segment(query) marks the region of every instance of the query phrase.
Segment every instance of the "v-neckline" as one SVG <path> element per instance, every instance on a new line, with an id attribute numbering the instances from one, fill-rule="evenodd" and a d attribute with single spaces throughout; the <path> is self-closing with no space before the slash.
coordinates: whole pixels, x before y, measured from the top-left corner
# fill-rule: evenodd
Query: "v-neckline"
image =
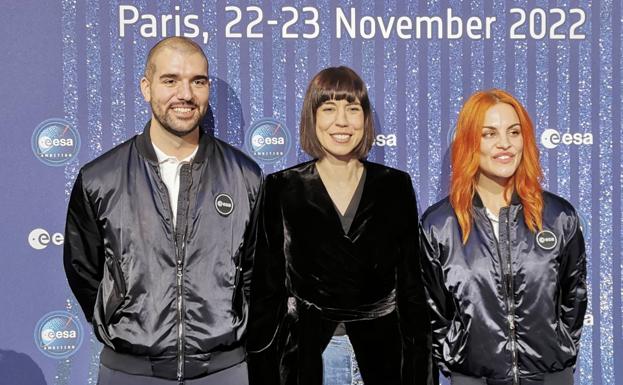
<path id="1" fill-rule="evenodd" d="M 343 215 L 341 213 L 335 204 L 326 187 L 314 162 L 312 169 L 314 175 L 321 188 L 321 192 L 324 196 L 325 201 L 332 207 L 328 210 L 332 211 L 335 222 L 337 222 L 339 229 L 346 235 L 350 234 L 358 216 L 363 202 L 369 178 L 366 162 L 362 162 L 364 167 L 356 188 L 352 195 L 347 209 Z M 344 231 L 342 224 L 342 218 L 349 210 L 355 196 L 364 177 L 361 194 L 358 205 L 354 210 L 353 219 L 349 227 L 349 232 Z"/>
<path id="2" fill-rule="evenodd" d="M 335 208 L 338 213 L 342 218 L 350 214 L 354 215 L 353 211 L 356 212 L 358 206 L 361 199 L 362 192 L 364 183 L 365 185 L 366 171 L 365 166 L 364 168 L 358 182 L 354 192 L 353 193 L 350 200 L 345 212 L 342 214 L 334 203 Z"/>

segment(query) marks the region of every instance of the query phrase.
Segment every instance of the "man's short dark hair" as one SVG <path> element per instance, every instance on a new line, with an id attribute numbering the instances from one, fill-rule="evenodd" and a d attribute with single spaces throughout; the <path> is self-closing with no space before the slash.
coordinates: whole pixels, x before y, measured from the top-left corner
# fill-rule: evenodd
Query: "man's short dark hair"
<path id="1" fill-rule="evenodd" d="M 327 68 L 319 72 L 310 82 L 304 100 L 301 114 L 300 129 L 301 148 L 311 156 L 317 159 L 323 158 L 326 154 L 317 137 L 316 130 L 316 111 L 325 101 L 346 99 L 350 104 L 356 100 L 360 102 L 364 115 L 363 139 L 353 150 L 353 155 L 358 159 L 364 159 L 370 150 L 374 141 L 374 131 L 373 120 L 366 85 L 356 72 L 345 66 Z"/>
<path id="2" fill-rule="evenodd" d="M 180 36 L 166 37 L 160 41 L 150 49 L 145 63 L 144 76 L 150 80 L 155 70 L 154 58 L 162 49 L 167 48 L 178 50 L 187 53 L 199 53 L 206 60 L 206 67 L 208 67 L 208 60 L 201 46 L 192 40 L 188 38 Z"/>

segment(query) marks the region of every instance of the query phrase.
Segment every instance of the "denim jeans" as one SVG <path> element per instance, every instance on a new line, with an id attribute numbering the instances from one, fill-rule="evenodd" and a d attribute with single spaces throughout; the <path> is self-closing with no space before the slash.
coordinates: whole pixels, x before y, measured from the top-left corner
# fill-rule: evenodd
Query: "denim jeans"
<path id="1" fill-rule="evenodd" d="M 353 348 L 347 335 L 333 336 L 329 344 L 323 353 L 323 385 L 363 385 L 363 383 L 355 357 Z"/>

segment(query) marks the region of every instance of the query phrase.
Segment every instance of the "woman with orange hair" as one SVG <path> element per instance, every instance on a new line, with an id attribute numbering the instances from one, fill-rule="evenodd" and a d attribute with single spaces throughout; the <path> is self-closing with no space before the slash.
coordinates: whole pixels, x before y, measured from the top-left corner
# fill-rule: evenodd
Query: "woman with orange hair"
<path id="1" fill-rule="evenodd" d="M 565 200 L 541 189 L 542 174 L 533 126 L 527 112 L 518 100 L 505 91 L 494 89 L 473 94 L 465 103 L 458 117 L 456 135 L 451 151 L 452 173 L 449 196 L 428 209 L 422 217 L 422 246 L 427 256 L 422 266 L 432 321 L 434 358 L 446 376 L 450 376 L 453 385 L 489 384 L 572 384 L 586 304 L 586 271 L 585 248 L 578 217 L 573 207 Z"/>

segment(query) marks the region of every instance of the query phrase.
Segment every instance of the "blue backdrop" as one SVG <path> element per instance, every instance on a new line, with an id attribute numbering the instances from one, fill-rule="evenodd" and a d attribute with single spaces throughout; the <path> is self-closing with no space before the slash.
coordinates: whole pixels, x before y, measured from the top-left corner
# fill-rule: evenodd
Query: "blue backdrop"
<path id="1" fill-rule="evenodd" d="M 622 4 L 621 0 L 582 1 L 524 0 L 511 3 L 499 0 L 383 1 L 185 1 L 75 1 L 40 2 L 31 0 L 4 4 L 0 13 L 2 64 L 1 108 L 3 138 L 0 142 L 2 215 L 1 228 L 0 308 L 3 312 L 0 331 L 0 384 L 90 384 L 96 382 L 99 346 L 68 288 L 62 266 L 62 243 L 66 204 L 78 167 L 141 131 L 150 115 L 138 87 L 148 49 L 164 35 L 186 34 L 202 44 L 210 61 L 212 111 L 207 122 L 217 136 L 253 154 L 267 174 L 307 159 L 298 143 L 298 119 L 307 82 L 321 68 L 342 64 L 353 67 L 367 82 L 375 114 L 377 141 L 369 158 L 410 172 L 422 211 L 446 194 L 448 178 L 448 149 L 459 109 L 466 96 L 479 89 L 497 87 L 511 91 L 525 104 L 535 123 L 547 189 L 570 200 L 582 217 L 588 255 L 589 304 L 576 374 L 580 384 L 623 384 L 621 216 L 621 175 Z"/>

